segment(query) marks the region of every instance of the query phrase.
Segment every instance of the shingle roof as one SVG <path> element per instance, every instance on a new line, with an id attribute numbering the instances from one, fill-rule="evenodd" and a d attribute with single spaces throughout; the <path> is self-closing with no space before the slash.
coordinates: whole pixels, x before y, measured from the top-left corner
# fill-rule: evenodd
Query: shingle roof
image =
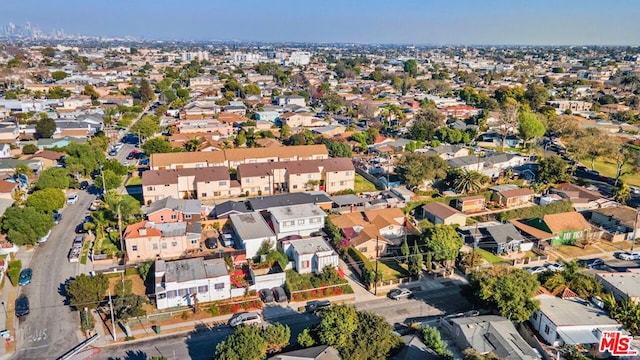
<path id="1" fill-rule="evenodd" d="M 261 196 L 247 199 L 251 209 L 255 211 L 259 211 L 274 207 L 290 205 L 307 204 L 312 204 L 331 203 L 331 199 L 327 195 L 317 194 L 311 194 L 303 192 L 297 193 L 282 194 L 270 196 Z"/>
<path id="2" fill-rule="evenodd" d="M 433 202 L 423 205 L 422 208 L 423 210 L 441 219 L 446 219 L 454 215 L 459 214 L 464 214 L 456 209 L 444 204 L 437 202 Z"/>
<path id="3" fill-rule="evenodd" d="M 172 197 L 168 197 L 154 202 L 150 205 L 143 209 L 145 214 L 148 215 L 164 209 L 170 209 L 186 214 L 199 214 L 201 211 L 201 201 L 192 199 L 176 199 Z"/>
<path id="4" fill-rule="evenodd" d="M 216 166 L 216 167 L 193 168 L 158 170 L 147 170 L 142 173 L 142 182 L 143 186 L 171 184 L 177 184 L 179 177 L 193 176 L 195 181 L 196 182 L 217 181 L 230 180 L 229 171 L 227 167 Z"/>
<path id="5" fill-rule="evenodd" d="M 565 231 L 582 230 L 591 228 L 590 224 L 580 213 L 576 212 L 564 212 L 566 213 L 551 214 L 543 216 L 543 220 L 550 230 L 555 234 Z"/>

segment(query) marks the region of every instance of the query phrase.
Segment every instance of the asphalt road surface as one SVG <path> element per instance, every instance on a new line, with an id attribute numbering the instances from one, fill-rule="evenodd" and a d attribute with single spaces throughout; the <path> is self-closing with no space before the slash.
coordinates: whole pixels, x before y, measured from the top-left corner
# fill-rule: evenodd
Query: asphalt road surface
<path id="1" fill-rule="evenodd" d="M 68 205 L 61 211 L 63 218 L 59 224 L 55 225 L 47 242 L 38 246 L 33 256 L 30 266 L 33 270 L 33 275 L 31 284 L 21 288 L 21 294 L 28 296 L 30 303 L 30 314 L 20 320 L 16 336 L 17 342 L 17 350 L 14 359 L 53 359 L 70 349 L 81 341 L 78 331 L 79 317 L 77 312 L 73 311 L 65 303 L 66 299 L 61 293 L 61 288 L 67 279 L 74 277 L 77 273 L 78 263 L 69 263 L 67 259 L 68 252 L 72 244 L 76 226 L 83 220 L 88 208 L 95 197 L 83 191 L 78 191 L 79 197 L 78 201 L 72 205 Z"/>

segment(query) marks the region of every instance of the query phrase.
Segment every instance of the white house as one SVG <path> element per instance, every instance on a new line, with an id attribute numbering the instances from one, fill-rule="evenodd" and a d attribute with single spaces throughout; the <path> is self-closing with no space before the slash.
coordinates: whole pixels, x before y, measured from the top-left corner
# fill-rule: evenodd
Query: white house
<path id="1" fill-rule="evenodd" d="M 281 96 L 277 98 L 277 105 L 281 106 L 290 105 L 298 105 L 302 107 L 306 107 L 306 102 L 304 97 L 303 96 L 295 95 L 287 95 L 285 96 Z"/>
<path id="2" fill-rule="evenodd" d="M 324 225 L 325 212 L 316 205 L 312 204 L 301 204 L 299 205 L 293 205 L 269 208 L 268 210 L 271 215 L 272 224 L 278 240 L 294 235 L 302 237 L 307 236 L 322 229 Z"/>
<path id="3" fill-rule="evenodd" d="M 11 149 L 9 144 L 5 143 L 0 145 L 0 158 L 12 158 L 13 156 L 12 152 L 11 154 Z"/>
<path id="4" fill-rule="evenodd" d="M 264 241 L 270 242 L 274 246 L 276 242 L 276 237 L 260 213 L 254 212 L 249 212 L 249 213 L 229 215 L 229 218 L 232 224 L 232 227 L 239 245 L 240 243 L 245 250 L 247 258 L 252 258 L 256 256 L 258 250 Z"/>
<path id="5" fill-rule="evenodd" d="M 169 261 L 159 260 L 155 261 L 155 277 L 156 281 L 155 292 L 157 308 L 162 309 L 173 307 L 193 305 L 195 296 L 198 302 L 208 302 L 231 298 L 231 281 L 224 259 L 217 259 L 205 260 L 201 257 L 181 260 Z"/>
<path id="6" fill-rule="evenodd" d="M 301 274 L 313 272 L 317 274 L 321 272 L 327 266 L 331 266 L 337 269 L 339 264 L 338 255 L 321 236 L 309 238 L 284 241 L 282 244 L 283 249 L 289 258 L 293 259 L 294 266 L 297 272 Z"/>
<path id="7" fill-rule="evenodd" d="M 622 330 L 622 326 L 600 309 L 589 305 L 589 303 L 579 298 L 568 298 L 564 299 L 547 294 L 542 294 L 535 297 L 540 303 L 540 309 L 534 313 L 529 320 L 534 330 L 549 344 L 557 347 L 580 344 L 584 346 L 590 344 L 594 345 L 599 343 L 602 331 L 611 331 Z"/>

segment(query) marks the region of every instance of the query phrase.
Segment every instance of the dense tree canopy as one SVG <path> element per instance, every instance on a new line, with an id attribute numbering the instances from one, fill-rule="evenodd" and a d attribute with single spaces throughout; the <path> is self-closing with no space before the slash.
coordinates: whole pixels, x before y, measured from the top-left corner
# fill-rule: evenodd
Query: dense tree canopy
<path id="1" fill-rule="evenodd" d="M 90 309 L 98 307 L 104 299 L 107 290 L 109 285 L 108 279 L 102 274 L 98 274 L 95 276 L 90 276 L 86 274 L 81 274 L 76 277 L 68 281 L 65 285 L 65 290 L 70 300 L 70 304 L 78 309 L 86 307 Z"/>
<path id="2" fill-rule="evenodd" d="M 2 230 L 7 234 L 10 241 L 17 245 L 35 244 L 37 240 L 44 236 L 50 230 L 53 225 L 53 219 L 51 215 L 37 210 L 36 208 L 27 206 L 28 207 L 11 207 L 6 210 L 2 219 Z"/>
<path id="3" fill-rule="evenodd" d="M 56 130 L 56 125 L 55 121 L 47 116 L 42 118 L 37 122 L 36 127 L 36 133 L 42 138 L 51 138 Z"/>
<path id="4" fill-rule="evenodd" d="M 268 352 L 273 352 L 278 351 L 289 344 L 290 336 L 290 331 L 289 327 L 281 324 L 270 324 L 264 327 L 252 326 L 240 326 L 236 328 L 233 333 L 222 342 L 217 345 L 214 358 L 221 360 L 255 360 L 264 359 Z"/>
<path id="5" fill-rule="evenodd" d="M 541 159 L 539 162 L 538 172 L 536 180 L 541 183 L 547 184 L 551 184 L 561 182 L 565 180 L 567 176 L 567 164 L 560 156 L 556 155 L 552 155 Z"/>
<path id="6" fill-rule="evenodd" d="M 418 187 L 422 185 L 425 180 L 436 180 L 443 179 L 446 175 L 446 171 L 448 164 L 441 158 L 437 155 L 431 154 L 427 155 L 418 153 L 408 153 L 401 158 L 396 167 L 396 173 L 400 176 L 412 187 Z"/>
<path id="7" fill-rule="evenodd" d="M 55 188 L 46 188 L 46 189 L 34 191 L 27 199 L 26 205 L 34 208 L 40 211 L 50 213 L 54 210 L 60 209 L 64 206 L 66 201 L 66 197 L 63 191 L 59 189 Z"/>
<path id="8" fill-rule="evenodd" d="M 42 171 L 39 176 L 35 184 L 36 189 L 44 189 L 53 188 L 58 189 L 65 190 L 69 188 L 70 181 L 67 170 L 63 168 L 56 167 L 52 167 Z"/>
<path id="9" fill-rule="evenodd" d="M 147 138 L 152 136 L 160 131 L 159 120 L 158 116 L 152 115 L 144 115 L 141 119 L 136 122 L 131 128 L 131 132 L 138 134 L 143 138 Z"/>

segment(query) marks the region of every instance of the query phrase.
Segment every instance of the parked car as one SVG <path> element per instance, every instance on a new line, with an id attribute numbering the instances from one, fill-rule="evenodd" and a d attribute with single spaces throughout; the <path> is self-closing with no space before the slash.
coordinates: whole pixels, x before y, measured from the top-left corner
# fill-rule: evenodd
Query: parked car
<path id="1" fill-rule="evenodd" d="M 126 160 L 133 160 L 137 155 L 137 151 L 133 150 L 127 155 Z"/>
<path id="2" fill-rule="evenodd" d="M 273 293 L 270 289 L 263 289 L 259 291 L 259 294 L 261 299 L 265 304 L 275 302 L 275 299 Z"/>
<path id="3" fill-rule="evenodd" d="M 76 203 L 78 199 L 78 195 L 77 193 L 73 193 L 67 196 L 67 205 L 71 205 Z"/>
<path id="4" fill-rule="evenodd" d="M 557 262 L 554 262 L 546 264 L 546 268 L 551 271 L 555 272 L 562 271 L 565 269 L 563 264 Z"/>
<path id="5" fill-rule="evenodd" d="M 260 313 L 254 312 L 241 312 L 243 313 L 238 313 L 233 316 L 229 321 L 229 325 L 232 327 L 236 327 L 242 325 L 246 325 L 261 324 L 262 320 Z"/>
<path id="6" fill-rule="evenodd" d="M 601 266 L 605 264 L 603 259 L 598 258 L 594 258 L 592 259 L 582 259 L 577 261 L 578 265 L 584 267 L 591 268 L 595 268 Z"/>
<path id="7" fill-rule="evenodd" d="M 640 259 L 640 253 L 636 252 L 626 251 L 618 254 L 618 258 L 622 260 L 633 261 L 631 260 L 636 260 Z"/>
<path id="8" fill-rule="evenodd" d="M 548 268 L 541 266 L 535 266 L 537 267 L 532 267 L 527 269 L 527 272 L 530 274 L 535 274 L 542 273 L 549 270 Z"/>
<path id="9" fill-rule="evenodd" d="M 54 224 L 56 225 L 59 224 L 62 219 L 62 215 L 58 210 L 54 210 L 53 213 Z"/>
<path id="10" fill-rule="evenodd" d="M 387 296 L 392 299 L 397 300 L 404 298 L 410 298 L 413 294 L 411 290 L 407 289 L 394 289 L 389 292 Z"/>
<path id="11" fill-rule="evenodd" d="M 32 277 L 32 269 L 30 268 L 24 268 L 20 273 L 18 283 L 19 286 L 25 286 L 31 283 Z"/>
<path id="12" fill-rule="evenodd" d="M 118 151 L 118 150 L 114 148 L 110 150 L 108 154 L 110 156 L 116 156 Z"/>
<path id="13" fill-rule="evenodd" d="M 91 204 L 89 208 L 90 211 L 96 211 L 100 209 L 101 201 L 96 199 Z"/>
<path id="14" fill-rule="evenodd" d="M 275 298 L 276 301 L 279 302 L 286 302 L 288 301 L 287 296 L 283 288 L 281 287 L 275 287 L 271 289 Z"/>
<path id="15" fill-rule="evenodd" d="M 81 223 L 77 225 L 75 231 L 76 234 L 83 234 L 87 233 L 87 231 L 84 227 L 84 223 Z"/>
<path id="16" fill-rule="evenodd" d="M 82 248 L 84 244 L 84 236 L 80 235 L 79 235 L 75 237 L 72 244 L 72 248 Z"/>
<path id="17" fill-rule="evenodd" d="M 20 317 L 25 316 L 29 314 L 29 301 L 27 297 L 26 296 L 22 296 L 18 298 L 17 297 L 15 304 L 15 313 L 17 317 Z"/>
<path id="18" fill-rule="evenodd" d="M 89 183 L 86 181 L 82 181 L 80 184 L 79 189 L 82 190 L 87 190 L 89 186 Z"/>
<path id="19" fill-rule="evenodd" d="M 308 312 L 315 313 L 325 308 L 330 306 L 331 304 L 329 300 L 316 300 L 312 301 L 306 302 L 305 309 Z"/>

